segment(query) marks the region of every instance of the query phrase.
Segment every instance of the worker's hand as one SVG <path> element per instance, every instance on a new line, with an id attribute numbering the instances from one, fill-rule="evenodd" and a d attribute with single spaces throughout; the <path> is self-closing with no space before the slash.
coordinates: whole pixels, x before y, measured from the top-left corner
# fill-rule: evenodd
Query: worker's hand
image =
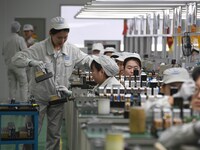
<path id="1" fill-rule="evenodd" d="M 184 100 L 188 100 L 188 98 L 194 94 L 196 86 L 195 87 L 195 83 L 194 80 L 190 79 L 189 80 L 183 83 L 179 91 L 172 96 L 175 97 L 180 97 L 184 99 Z"/>
<path id="2" fill-rule="evenodd" d="M 167 129 L 161 134 L 158 140 L 158 142 L 159 143 L 155 144 L 155 148 L 156 146 L 158 150 L 159 148 L 157 147 L 163 147 L 167 149 L 175 149 L 175 148 L 180 146 L 183 145 L 193 144 L 198 142 L 199 137 L 197 133 L 195 131 L 195 125 L 192 121 L 192 123 L 188 123 L 183 125 L 174 126 Z"/>
<path id="3" fill-rule="evenodd" d="M 34 67 L 40 67 L 41 69 L 45 68 L 45 63 L 43 61 L 39 61 L 33 60 L 29 62 L 29 66 Z"/>
<path id="4" fill-rule="evenodd" d="M 70 97 L 72 95 L 72 91 L 68 90 L 68 88 L 64 87 L 66 86 L 60 85 L 56 87 L 57 90 L 64 93 L 66 96 Z"/>

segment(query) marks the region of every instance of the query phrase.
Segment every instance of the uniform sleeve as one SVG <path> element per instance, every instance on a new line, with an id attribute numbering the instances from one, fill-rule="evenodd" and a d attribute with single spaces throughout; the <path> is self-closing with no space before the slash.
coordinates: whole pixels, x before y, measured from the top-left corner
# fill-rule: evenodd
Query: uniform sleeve
<path id="1" fill-rule="evenodd" d="M 80 63 L 78 64 L 86 66 L 85 65 L 85 64 L 89 67 L 90 62 L 93 60 L 91 56 L 83 52 L 79 49 L 77 48 L 78 49 L 77 54 L 76 64 Z"/>
<path id="2" fill-rule="evenodd" d="M 23 51 L 17 52 L 12 58 L 12 62 L 15 66 L 20 67 L 26 67 L 28 66 L 30 61 L 36 60 L 40 60 L 40 56 L 43 54 L 41 54 L 42 50 L 40 47 L 41 46 L 36 45 L 34 46 L 33 46 L 30 48 L 23 49 Z"/>

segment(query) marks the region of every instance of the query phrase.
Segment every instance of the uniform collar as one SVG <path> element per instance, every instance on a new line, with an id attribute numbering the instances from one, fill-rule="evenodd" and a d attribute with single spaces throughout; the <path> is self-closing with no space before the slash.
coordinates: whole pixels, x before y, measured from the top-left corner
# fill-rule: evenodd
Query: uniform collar
<path id="1" fill-rule="evenodd" d="M 54 47 L 51 40 L 51 37 L 50 37 L 46 40 L 48 40 L 47 49 L 48 56 L 49 55 L 54 55 Z M 66 41 L 61 49 L 61 51 L 64 55 L 68 55 L 67 48 L 63 48 L 68 46 L 64 46 L 68 43 Z"/>

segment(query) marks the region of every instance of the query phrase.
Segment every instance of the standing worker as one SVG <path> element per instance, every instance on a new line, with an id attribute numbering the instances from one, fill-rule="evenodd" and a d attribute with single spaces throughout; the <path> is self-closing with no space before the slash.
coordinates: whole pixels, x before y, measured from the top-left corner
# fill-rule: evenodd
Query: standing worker
<path id="1" fill-rule="evenodd" d="M 11 59 L 17 52 L 22 51 L 22 50 L 27 48 L 24 38 L 20 36 L 19 35 L 20 30 L 21 26 L 19 22 L 15 21 L 11 24 L 11 33 L 12 33 L 8 40 L 4 43 L 2 51 L 2 55 L 4 56 L 5 63 L 7 67 L 7 71 L 9 86 L 9 98 L 11 99 L 15 99 L 17 94 L 18 84 L 19 82 L 20 92 L 20 101 L 26 101 L 27 99 L 28 86 L 26 73 L 25 68 L 18 68 L 11 63 Z"/>
<path id="2" fill-rule="evenodd" d="M 32 25 L 30 24 L 25 24 L 23 27 L 23 32 L 24 36 L 27 46 L 28 47 L 29 47 L 38 41 L 34 38 L 33 37 L 34 29 Z"/>
<path id="3" fill-rule="evenodd" d="M 37 40 L 36 39 L 32 37 L 34 32 L 34 29 L 32 25 L 30 24 L 25 24 L 23 27 L 23 33 L 25 41 L 27 45 L 27 47 L 29 47 L 33 45 L 33 44 L 37 42 Z M 30 73 L 31 75 L 31 70 L 28 66 L 26 69 L 27 79 L 29 83 L 30 80 L 30 75 L 31 77 Z"/>
<path id="4" fill-rule="evenodd" d="M 32 46 L 22 52 L 17 53 L 12 60 L 14 64 L 19 67 L 25 67 L 29 66 L 31 67 L 46 66 L 46 70 L 48 70 L 48 72 L 52 72 L 53 77 L 38 83 L 37 84 L 33 76 L 30 81 L 30 94 L 34 96 L 36 100 L 40 107 L 39 114 L 39 134 L 41 129 L 45 115 L 47 115 L 47 125 L 46 150 L 60 150 L 60 141 L 62 120 L 63 120 L 64 107 L 63 103 L 54 105 L 49 105 L 50 96 L 57 94 L 57 91 L 62 91 L 67 97 L 68 93 L 69 79 L 72 73 L 74 66 L 80 62 L 83 64 L 91 62 L 91 57 L 83 52 L 75 46 L 67 42 L 68 34 L 70 30 L 68 24 L 64 18 L 60 17 L 56 17 L 51 19 L 51 28 L 49 32 L 50 37 L 40 42 L 36 43 Z"/>

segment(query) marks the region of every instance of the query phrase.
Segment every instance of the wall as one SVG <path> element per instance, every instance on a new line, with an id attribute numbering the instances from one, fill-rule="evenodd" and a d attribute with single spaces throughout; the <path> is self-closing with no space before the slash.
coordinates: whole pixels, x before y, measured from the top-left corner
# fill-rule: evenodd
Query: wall
<path id="1" fill-rule="evenodd" d="M 60 5 L 64 4 L 65 5 L 82 5 L 91 0 L 0 0 L 0 19 L 1 17 L 0 24 L 0 74 L 0 101 L 4 100 L 8 98 L 8 87 L 6 73 L 6 67 L 3 60 L 1 53 L 2 53 L 2 44 L 5 39 L 9 36 L 10 32 L 10 25 L 14 18 L 45 18 L 46 20 L 46 37 L 48 34 L 49 26 L 49 22 L 52 17 L 59 16 L 60 14 Z"/>

